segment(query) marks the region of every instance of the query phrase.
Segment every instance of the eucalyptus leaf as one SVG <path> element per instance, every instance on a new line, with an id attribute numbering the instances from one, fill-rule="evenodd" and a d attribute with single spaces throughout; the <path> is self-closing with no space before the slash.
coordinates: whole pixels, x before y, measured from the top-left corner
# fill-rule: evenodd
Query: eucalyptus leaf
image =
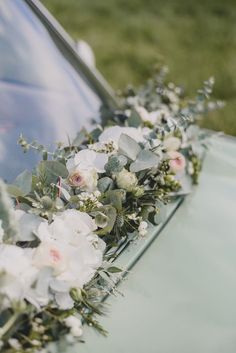
<path id="1" fill-rule="evenodd" d="M 99 209 L 100 212 L 104 214 L 107 218 L 107 225 L 102 229 L 98 231 L 97 232 L 98 235 L 104 235 L 111 232 L 115 223 L 117 215 L 117 211 L 116 210 L 113 206 L 109 205 L 106 205 Z"/>
<path id="2" fill-rule="evenodd" d="M 11 197 L 16 198 L 25 196 L 24 192 L 18 187 L 12 184 L 8 184 L 10 185 L 7 185 L 7 191 Z"/>
<path id="3" fill-rule="evenodd" d="M 72 146 L 77 146 L 77 147 L 81 145 L 85 140 L 86 139 L 86 135 L 87 131 L 84 129 L 83 129 L 78 133 L 77 134 L 75 138 L 72 142 Z"/>
<path id="4" fill-rule="evenodd" d="M 107 268 L 107 271 L 110 273 L 118 273 L 123 271 L 119 268 L 114 266 L 110 266 L 112 267 Z"/>
<path id="5" fill-rule="evenodd" d="M 110 156 L 106 165 L 105 164 L 105 169 L 107 173 L 111 174 L 112 173 L 120 172 L 124 167 L 127 163 L 127 159 L 126 157 L 122 155 L 117 155 L 119 156 Z"/>
<path id="6" fill-rule="evenodd" d="M 90 136 L 95 140 L 97 140 L 100 135 L 102 132 L 102 128 L 99 126 L 90 132 Z"/>
<path id="7" fill-rule="evenodd" d="M 19 220 L 18 219 L 19 228 L 19 232 L 17 238 L 18 241 L 31 241 L 35 240 L 35 235 L 34 235 L 39 225 L 42 221 L 43 220 L 39 217 L 35 215 L 26 213 L 22 213 L 22 214 Z M 19 211 L 17 212 L 22 212 L 20 211 Z"/>
<path id="8" fill-rule="evenodd" d="M 140 152 L 141 150 L 141 148 L 137 142 L 129 136 L 125 134 L 121 134 L 118 144 L 119 146 L 119 152 L 124 155 L 128 157 L 130 159 L 134 161 Z"/>
<path id="9" fill-rule="evenodd" d="M 133 127 L 137 127 L 141 126 L 143 121 L 142 122 L 142 118 L 141 118 L 139 113 L 134 109 L 132 109 L 131 112 L 130 117 L 129 115 L 128 122 L 129 126 Z"/>
<path id="10" fill-rule="evenodd" d="M 30 193 L 32 186 L 32 173 L 26 170 L 19 175 L 17 177 L 13 183 L 20 191 L 21 189 L 22 195 L 18 195 L 20 196 L 24 196 Z"/>
<path id="11" fill-rule="evenodd" d="M 98 186 L 97 184 L 98 189 L 101 193 L 105 193 L 105 192 L 113 187 L 114 183 L 112 179 L 108 177 L 104 177 L 98 180 Z"/>
<path id="12" fill-rule="evenodd" d="M 154 207 L 150 205 L 146 205 L 142 207 L 141 216 L 143 220 L 148 220 L 149 216 L 150 213 L 154 212 Z"/>
<path id="13" fill-rule="evenodd" d="M 53 183 L 57 183 L 58 179 L 59 176 L 63 178 L 67 178 L 68 174 L 68 170 L 67 169 L 62 163 L 55 161 L 41 161 L 38 166 L 37 171 L 39 175 L 42 174 L 46 179 L 46 183 L 49 184 Z"/>
<path id="14" fill-rule="evenodd" d="M 118 210 L 116 211 L 121 211 L 122 209 L 122 205 L 125 200 L 126 196 L 126 192 L 125 191 L 121 189 L 116 189 L 118 190 L 112 190 L 108 191 L 106 197 L 107 195 L 108 202 Z"/>
<path id="15" fill-rule="evenodd" d="M 95 217 L 95 222 L 98 227 L 103 228 L 107 226 L 108 224 L 108 218 L 105 214 L 101 212 L 97 212 L 96 216 Z"/>
<path id="16" fill-rule="evenodd" d="M 148 169 L 158 166 L 159 161 L 159 157 L 155 154 L 152 152 L 148 150 L 142 150 L 138 155 L 136 161 L 134 162 L 130 165 L 130 171 L 133 172 L 137 172 Z"/>

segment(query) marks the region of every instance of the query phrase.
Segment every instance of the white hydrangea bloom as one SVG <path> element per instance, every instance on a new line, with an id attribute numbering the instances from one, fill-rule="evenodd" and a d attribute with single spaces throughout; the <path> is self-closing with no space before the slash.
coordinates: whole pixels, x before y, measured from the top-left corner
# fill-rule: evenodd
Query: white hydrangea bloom
<path id="1" fill-rule="evenodd" d="M 0 306 L 6 307 L 11 306 L 11 301 L 19 301 L 24 299 L 37 277 L 38 270 L 32 266 L 30 258 L 28 254 L 27 250 L 14 245 L 2 244 L 0 246 L 0 293 L 4 300 L 0 304 Z"/>
<path id="2" fill-rule="evenodd" d="M 33 250 L 32 257 L 33 265 L 39 270 L 48 267 L 52 269 L 51 277 L 48 281 L 49 288 L 53 294 L 58 305 L 62 309 L 72 308 L 73 302 L 69 293 L 72 288 L 82 288 L 94 275 L 98 267 L 102 266 L 103 257 L 103 253 L 105 249 L 105 243 L 93 232 L 97 229 L 94 220 L 88 214 L 74 210 L 67 210 L 61 214 L 54 216 L 54 221 L 50 224 L 42 222 L 38 228 L 37 235 L 41 242 L 39 246 Z M 48 298 L 40 298 L 41 302 L 45 302 Z M 37 293 L 34 293 L 35 299 L 37 302 Z M 38 288 L 40 293 L 42 293 L 41 288 Z M 43 287 L 46 284 L 42 283 Z"/>

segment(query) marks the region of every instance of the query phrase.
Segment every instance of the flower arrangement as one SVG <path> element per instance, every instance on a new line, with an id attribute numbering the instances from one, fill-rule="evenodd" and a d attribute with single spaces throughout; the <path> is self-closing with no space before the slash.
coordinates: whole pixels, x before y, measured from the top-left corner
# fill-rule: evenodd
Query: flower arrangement
<path id="1" fill-rule="evenodd" d="M 68 147 L 60 144 L 54 152 L 49 152 L 45 147 L 34 142 L 28 143 L 21 135 L 19 143 L 26 153 L 31 147 L 42 154 L 42 160 L 32 172 L 25 171 L 18 176 L 13 184 L 7 186 L 0 181 L 0 344 L 2 351 L 9 353 L 24 352 L 46 352 L 49 344 L 57 341 L 62 337 L 70 344 L 77 340 L 82 340 L 83 325 L 91 326 L 106 336 L 105 331 L 95 317 L 103 313 L 104 307 L 102 300 L 107 294 L 114 291 L 115 285 L 122 275 L 122 270 L 116 267 L 114 261 L 119 248 L 128 240 L 147 236 L 149 224 L 160 224 L 162 210 L 172 198 L 191 192 L 191 185 L 197 183 L 206 144 L 207 134 L 196 126 L 196 120 L 203 114 L 220 106 L 221 102 L 209 102 L 208 97 L 212 90 L 213 80 L 206 81 L 193 102 L 185 99 L 180 88 L 171 83 L 165 84 L 165 70 L 162 70 L 137 91 L 130 87 L 120 95 L 121 109 L 115 112 L 105 111 L 107 121 L 106 125 L 89 132 L 82 130 Z"/>

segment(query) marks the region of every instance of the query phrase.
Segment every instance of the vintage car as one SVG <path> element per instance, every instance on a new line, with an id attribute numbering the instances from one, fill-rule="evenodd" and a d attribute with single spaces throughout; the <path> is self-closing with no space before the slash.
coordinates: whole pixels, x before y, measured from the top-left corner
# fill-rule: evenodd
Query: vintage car
<path id="1" fill-rule="evenodd" d="M 128 276 L 121 281 L 118 288 L 122 295 L 110 296 L 106 299 L 108 314 L 100 321 L 109 332 L 108 338 L 98 335 L 92 330 L 85 330 L 84 343 L 51 347 L 53 352 L 82 353 L 106 352 L 119 353 L 223 353 L 234 353 L 236 348 L 236 308 L 235 304 L 236 290 L 236 146 L 235 139 L 230 137 L 216 137 L 211 140 L 214 147 L 207 152 L 199 184 L 189 196 L 179 199 L 168 205 L 166 221 L 157 227 L 153 227 L 147 237 L 121 249 L 115 264 L 128 270 Z M 100 110 L 105 106 L 116 108 L 117 104 L 111 89 L 96 69 L 89 67 L 78 54 L 77 46 L 38 0 L 1 0 L 0 5 L 0 176 L 8 180 L 14 178 L 21 170 L 34 165 L 37 157 L 32 153 L 24 156 L 16 142 L 21 132 L 29 139 L 35 139 L 45 144 L 73 138 L 81 126 L 91 126 L 93 118 L 100 123 Z"/>

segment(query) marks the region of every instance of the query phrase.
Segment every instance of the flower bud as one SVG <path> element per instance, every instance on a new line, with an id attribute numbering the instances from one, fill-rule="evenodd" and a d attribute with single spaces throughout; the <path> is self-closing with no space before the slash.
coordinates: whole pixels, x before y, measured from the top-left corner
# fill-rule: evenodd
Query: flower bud
<path id="1" fill-rule="evenodd" d="M 134 173 L 130 172 L 125 169 L 124 169 L 116 175 L 116 181 L 119 188 L 126 190 L 130 192 L 137 186 L 138 181 L 136 176 Z"/>
<path id="2" fill-rule="evenodd" d="M 41 203 L 44 209 L 48 210 L 52 208 L 53 206 L 53 202 L 49 196 L 43 196 L 41 199 Z"/>

